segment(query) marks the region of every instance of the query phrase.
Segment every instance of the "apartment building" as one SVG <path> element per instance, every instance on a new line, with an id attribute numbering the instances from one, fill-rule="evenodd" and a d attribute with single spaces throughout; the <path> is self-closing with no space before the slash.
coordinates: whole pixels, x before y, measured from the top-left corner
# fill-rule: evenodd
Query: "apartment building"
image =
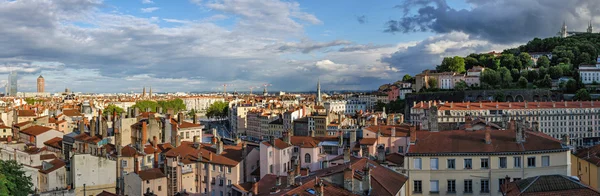
<path id="1" fill-rule="evenodd" d="M 572 154 L 571 158 L 572 162 L 571 169 L 571 175 L 578 177 L 581 182 L 599 191 L 600 187 L 600 145 L 596 145 L 591 147 L 583 149 L 578 150 Z"/>
<path id="2" fill-rule="evenodd" d="M 246 104 L 244 105 L 233 105 L 229 110 L 230 129 L 232 133 L 238 133 L 244 135 L 246 135 L 247 123 L 247 112 L 256 108 L 257 107 L 250 104 Z"/>
<path id="3" fill-rule="evenodd" d="M 201 113 L 206 112 L 207 109 L 215 102 L 219 101 L 223 102 L 226 100 L 222 97 L 217 97 L 199 96 L 196 96 L 192 97 L 187 97 L 181 98 L 186 106 L 186 110 L 190 111 L 192 109 L 196 111 Z"/>
<path id="4" fill-rule="evenodd" d="M 354 115 L 357 111 L 366 110 L 367 106 L 366 102 L 356 101 L 351 101 L 339 100 L 337 101 L 328 101 L 324 102 L 323 106 L 324 106 L 327 113 L 342 113 L 348 115 Z"/>
<path id="5" fill-rule="evenodd" d="M 463 195 L 467 194 L 480 195 L 501 195 L 500 187 L 511 179 L 518 180 L 540 175 L 551 175 L 555 174 L 571 176 L 571 158 L 569 147 L 557 140 L 539 132 L 527 131 L 522 124 L 517 125 L 512 121 L 509 129 L 492 131 L 490 125 L 484 130 L 469 130 L 471 129 L 440 131 L 417 131 L 411 128 L 410 139 L 410 145 L 405 156 L 404 165 L 410 177 L 408 184 L 409 192 L 413 195 Z"/>
<path id="6" fill-rule="evenodd" d="M 582 82 L 585 84 L 600 83 L 600 56 L 598 56 L 597 61 L 595 65 L 580 65 L 578 70 Z"/>
<path id="7" fill-rule="evenodd" d="M 292 169 L 291 159 L 293 147 L 289 141 L 290 137 L 287 133 L 283 140 L 270 137 L 269 141 L 261 142 L 259 147 L 260 151 L 260 178 L 261 178 L 268 174 L 272 174 L 282 176 L 286 176 L 288 171 Z"/>
<path id="8" fill-rule="evenodd" d="M 431 125 L 440 126 L 450 124 L 464 123 L 466 115 L 476 116 L 480 119 L 498 124 L 505 128 L 509 120 L 514 119 L 524 119 L 527 123 L 527 125 L 538 131 L 542 132 L 557 139 L 562 139 L 565 135 L 569 136 L 571 144 L 575 146 L 589 146 L 593 145 L 582 142 L 584 138 L 600 137 L 600 103 L 593 101 L 574 101 L 552 102 L 463 102 L 459 103 L 435 101 L 417 102 L 411 109 L 411 113 L 410 122 L 416 125 L 420 125 L 422 129 L 429 130 Z"/>
<path id="9" fill-rule="evenodd" d="M 245 145 L 241 143 L 237 145 L 223 145 L 221 139 L 214 137 L 211 144 L 184 142 L 169 151 L 165 154 L 166 159 L 165 162 L 164 170 L 168 180 L 167 185 L 167 195 L 172 196 L 179 192 L 198 193 L 205 195 L 229 195 L 232 191 L 232 185 L 244 183 L 250 180 L 250 175 L 252 171 L 258 167 L 259 154 L 259 150 L 254 147 Z"/>

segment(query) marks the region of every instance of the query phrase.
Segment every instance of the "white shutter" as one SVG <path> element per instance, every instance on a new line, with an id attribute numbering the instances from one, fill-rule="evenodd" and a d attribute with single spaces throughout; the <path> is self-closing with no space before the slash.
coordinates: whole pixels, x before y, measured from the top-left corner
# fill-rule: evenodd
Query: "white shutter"
<path id="1" fill-rule="evenodd" d="M 430 164 L 431 170 L 437 170 L 438 168 L 438 159 L 436 158 L 431 158 L 430 160 Z"/>
<path id="2" fill-rule="evenodd" d="M 420 158 L 416 158 L 415 160 L 414 158 L 414 165 L 415 169 L 421 169 L 421 160 Z"/>

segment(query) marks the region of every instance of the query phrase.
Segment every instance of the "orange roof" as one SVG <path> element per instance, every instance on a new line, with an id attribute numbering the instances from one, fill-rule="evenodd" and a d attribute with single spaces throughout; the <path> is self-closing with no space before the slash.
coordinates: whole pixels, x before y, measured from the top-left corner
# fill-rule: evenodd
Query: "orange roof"
<path id="1" fill-rule="evenodd" d="M 174 157 L 178 156 L 182 157 L 182 162 L 193 162 L 198 160 L 198 155 L 201 154 L 202 156 L 201 162 L 210 162 L 216 164 L 231 166 L 236 166 L 246 157 L 242 157 L 242 146 L 223 145 L 223 152 L 220 154 L 216 154 L 216 149 L 213 145 L 207 144 L 200 144 L 199 149 L 194 148 L 194 143 L 188 142 L 182 142 L 180 146 L 172 149 L 166 153 L 166 157 Z M 252 148 L 248 147 L 247 151 L 251 151 Z M 209 160 L 210 153 L 212 156 L 212 160 Z"/>
<path id="2" fill-rule="evenodd" d="M 561 102 L 462 102 L 458 103 L 448 102 L 441 104 L 437 101 L 435 104 L 438 108 L 438 110 L 487 110 L 510 109 L 540 109 L 563 108 L 600 108 L 600 102 L 590 101 L 572 101 L 566 102 Z M 414 109 L 427 109 L 431 106 L 426 102 L 422 102 L 415 104 Z M 433 102 L 431 105 L 434 106 Z"/>
<path id="3" fill-rule="evenodd" d="M 31 123 L 31 121 L 26 121 L 24 122 L 18 123 L 13 125 L 13 126 L 18 127 L 22 127 L 26 125 Z"/>
<path id="4" fill-rule="evenodd" d="M 376 133 L 381 130 L 381 136 L 391 137 L 391 134 L 392 128 L 395 128 L 395 137 L 408 137 L 409 131 L 409 127 L 411 126 L 405 125 L 379 125 L 377 126 L 370 126 L 363 129 L 371 132 Z"/>
<path id="5" fill-rule="evenodd" d="M 53 148 L 62 149 L 62 142 L 63 138 L 58 137 L 54 137 L 56 138 L 53 138 L 43 143 L 45 144 L 45 145 L 53 147 Z"/>
<path id="6" fill-rule="evenodd" d="M 62 113 L 63 114 L 66 116 L 72 117 L 77 116 L 83 116 L 79 111 L 74 109 L 69 109 L 71 110 L 63 110 Z"/>
<path id="7" fill-rule="evenodd" d="M 297 146 L 301 148 L 316 148 L 320 142 L 321 141 L 319 141 L 312 137 L 304 136 L 291 136 L 290 143 L 291 141 L 292 145 Z"/>
<path id="8" fill-rule="evenodd" d="M 374 145 L 377 140 L 377 138 L 364 138 L 362 139 L 358 142 L 362 145 Z"/>
<path id="9" fill-rule="evenodd" d="M 35 110 L 18 110 L 17 113 L 18 116 L 21 117 L 30 117 L 34 116 L 33 117 L 37 116 L 35 112 Z"/>
<path id="10" fill-rule="evenodd" d="M 180 126 L 179 124 L 179 128 L 185 129 L 186 128 L 195 128 L 202 127 L 202 125 L 200 124 L 196 124 L 184 121 Z"/>
<path id="11" fill-rule="evenodd" d="M 44 160 L 53 159 L 57 158 L 56 155 L 52 154 L 43 154 L 45 155 L 40 155 L 40 160 Z"/>
<path id="12" fill-rule="evenodd" d="M 137 154 L 137 152 L 133 147 L 129 146 L 124 146 L 121 150 L 121 156 L 126 157 L 134 157 L 135 154 Z"/>
<path id="13" fill-rule="evenodd" d="M 64 161 L 57 159 L 55 159 L 48 163 L 51 164 L 51 168 L 41 169 L 38 171 L 44 174 L 47 174 L 52 172 L 65 166 L 66 165 Z"/>
<path id="14" fill-rule="evenodd" d="M 151 168 L 153 169 L 148 169 L 140 171 L 139 172 L 138 174 L 141 179 L 145 181 L 146 180 L 152 180 L 160 178 L 164 178 L 167 176 L 158 168 Z"/>
<path id="15" fill-rule="evenodd" d="M 21 133 L 23 133 L 32 136 L 37 136 L 48 131 L 52 130 L 52 128 L 50 128 L 42 126 L 35 125 L 21 131 Z"/>
<path id="16" fill-rule="evenodd" d="M 273 146 L 279 149 L 284 149 L 289 147 L 293 145 L 291 145 L 289 144 L 280 139 L 275 139 L 274 142 L 275 144 L 274 145 L 267 141 L 263 142 L 264 145 L 269 146 Z"/>

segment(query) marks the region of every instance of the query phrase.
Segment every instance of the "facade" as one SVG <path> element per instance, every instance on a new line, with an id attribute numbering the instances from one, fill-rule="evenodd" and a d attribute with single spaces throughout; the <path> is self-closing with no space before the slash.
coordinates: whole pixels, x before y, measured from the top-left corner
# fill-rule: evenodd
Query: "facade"
<path id="1" fill-rule="evenodd" d="M 67 172 L 65 167 L 66 163 L 59 159 L 55 159 L 50 161 L 45 161 L 42 163 L 42 167 L 39 171 L 39 192 L 45 192 L 57 190 L 63 190 L 67 188 Z"/>
<path id="2" fill-rule="evenodd" d="M 422 129 L 429 130 L 430 124 L 449 124 L 464 123 L 466 115 L 476 116 L 480 119 L 498 124 L 506 127 L 508 120 L 522 118 L 526 121 L 528 126 L 535 130 L 542 132 L 557 139 L 562 139 L 566 134 L 570 139 L 571 145 L 580 146 L 590 146 L 590 144 L 583 143 L 583 138 L 600 137 L 600 103 L 595 101 L 553 102 L 466 102 L 460 103 L 431 101 L 415 103 L 411 110 L 410 122 L 415 125 L 420 125 Z"/>
<path id="3" fill-rule="evenodd" d="M 456 194 L 493 195 L 501 195 L 500 188 L 506 182 L 511 182 L 506 178 L 518 180 L 540 175 L 571 175 L 571 158 L 568 146 L 542 133 L 525 131 L 520 124 L 509 129 L 492 131 L 489 126 L 484 130 L 471 131 L 467 130 L 456 130 L 435 132 L 411 130 L 411 143 L 405 157 L 404 165 L 410 177 L 408 184 L 408 192 L 414 195 L 452 195 Z"/>
<path id="4" fill-rule="evenodd" d="M 135 172 L 129 173 L 124 177 L 125 183 L 124 191 L 125 195 L 143 195 L 149 193 L 156 195 L 167 195 L 167 178 L 165 174 L 158 168 L 154 168 Z"/>
<path id="5" fill-rule="evenodd" d="M 600 55 L 597 59 L 597 63 L 594 65 L 580 65 L 579 68 L 579 73 L 581 80 L 584 84 L 589 84 L 596 83 L 600 84 Z"/>
<path id="6" fill-rule="evenodd" d="M 366 110 L 372 110 L 374 109 L 378 99 L 377 100 L 377 95 L 373 94 L 359 94 L 357 95 L 353 95 L 349 97 L 346 98 L 346 100 L 351 101 L 357 101 L 366 103 Z"/>
<path id="7" fill-rule="evenodd" d="M 42 93 L 45 92 L 45 82 L 44 78 L 40 75 L 37 79 L 37 91 L 38 93 Z"/>
<path id="8" fill-rule="evenodd" d="M 571 159 L 572 163 L 571 168 L 571 175 L 578 177 L 581 183 L 585 184 L 597 190 L 600 188 L 600 169 L 599 171 L 600 163 L 598 160 L 600 160 L 600 145 L 596 145 L 591 147 L 579 150 L 572 154 Z"/>
<path id="9" fill-rule="evenodd" d="M 257 107 L 250 105 L 234 105 L 234 106 L 230 108 L 229 115 L 230 124 L 231 128 L 231 132 L 239 134 L 246 135 L 247 123 L 247 112 Z"/>
<path id="10" fill-rule="evenodd" d="M 71 165 L 70 178 L 77 195 L 83 195 L 85 185 L 86 193 L 90 195 L 96 195 L 104 191 L 114 192 L 116 185 L 116 161 L 103 157 L 95 156 L 88 154 L 75 154 L 71 159 Z"/>
<path id="11" fill-rule="evenodd" d="M 407 94 L 412 93 L 412 84 L 410 83 L 401 83 L 396 86 L 397 85 L 393 85 L 388 93 L 388 101 L 394 101 L 398 99 L 403 100 L 405 99 Z"/>
<path id="12" fill-rule="evenodd" d="M 183 100 L 186 106 L 186 110 L 190 111 L 192 109 L 196 111 L 201 113 L 206 112 L 207 109 L 215 102 L 220 101 L 224 102 L 226 100 L 222 97 L 186 97 L 181 99 Z"/>
<path id="13" fill-rule="evenodd" d="M 19 139 L 21 142 L 28 143 L 32 144 L 39 148 L 43 148 L 45 146 L 44 142 L 48 141 L 56 137 L 62 137 L 63 133 L 59 131 L 55 130 L 51 128 L 35 125 L 34 125 L 19 132 Z"/>
<path id="14" fill-rule="evenodd" d="M 260 150 L 260 178 L 264 177 L 265 175 L 270 174 L 282 176 L 286 176 L 288 171 L 292 169 L 292 164 L 291 160 L 293 147 L 287 140 L 287 142 L 280 139 L 271 139 L 270 141 L 266 141 L 261 143 L 259 148 Z"/>
<path id="15" fill-rule="evenodd" d="M 342 113 L 348 115 L 353 115 L 358 111 L 362 110 L 366 110 L 367 105 L 365 102 L 355 101 L 347 101 L 344 100 L 340 101 L 328 101 L 324 102 L 323 106 L 324 106 L 327 113 L 333 112 L 334 113 Z"/>
<path id="16" fill-rule="evenodd" d="M 7 94 L 11 96 L 16 96 L 18 91 L 17 86 L 18 88 L 18 81 L 17 72 L 15 71 L 11 71 L 9 74 L 7 89 Z"/>

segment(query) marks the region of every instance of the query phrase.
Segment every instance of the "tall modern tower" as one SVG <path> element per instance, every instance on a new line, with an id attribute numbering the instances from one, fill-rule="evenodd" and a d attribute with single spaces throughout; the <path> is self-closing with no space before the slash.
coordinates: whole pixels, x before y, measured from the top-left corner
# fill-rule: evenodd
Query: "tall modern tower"
<path id="1" fill-rule="evenodd" d="M 317 88 L 317 96 L 315 102 L 316 100 L 316 105 L 320 105 L 322 101 L 321 90 L 320 79 L 318 79 Z"/>
<path id="2" fill-rule="evenodd" d="M 45 92 L 45 81 L 43 77 L 42 76 L 41 74 L 37 79 L 37 92 L 41 93 L 44 92 Z"/>
<path id="3" fill-rule="evenodd" d="M 9 90 L 8 94 L 11 96 L 16 96 L 17 92 L 17 72 L 15 71 L 11 71 L 9 75 L 9 80 L 8 78 L 9 84 Z"/>

